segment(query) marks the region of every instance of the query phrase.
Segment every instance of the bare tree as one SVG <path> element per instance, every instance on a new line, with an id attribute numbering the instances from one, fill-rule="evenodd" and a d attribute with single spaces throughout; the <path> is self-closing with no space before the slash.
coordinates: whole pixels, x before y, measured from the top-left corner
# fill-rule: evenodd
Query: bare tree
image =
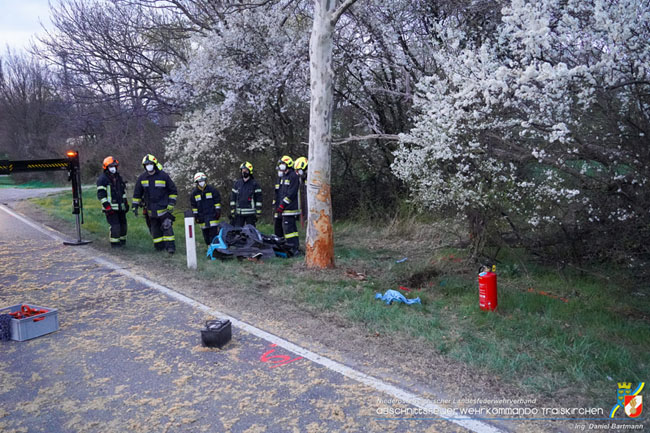
<path id="1" fill-rule="evenodd" d="M 0 58 L 0 153 L 5 153 L 17 158 L 42 157 L 52 153 L 52 150 L 61 142 L 57 138 L 60 133 L 62 121 L 68 108 L 57 93 L 55 77 L 46 65 L 25 55 L 14 54 L 9 51 Z"/>

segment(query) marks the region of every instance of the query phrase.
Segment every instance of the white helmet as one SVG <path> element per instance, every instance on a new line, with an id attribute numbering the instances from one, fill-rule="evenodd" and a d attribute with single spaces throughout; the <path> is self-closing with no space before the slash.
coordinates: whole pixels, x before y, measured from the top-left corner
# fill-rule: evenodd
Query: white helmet
<path id="1" fill-rule="evenodd" d="M 195 183 L 201 181 L 201 180 L 206 181 L 207 179 L 207 177 L 205 173 L 201 172 L 197 172 L 194 176 L 193 180 L 194 180 Z"/>

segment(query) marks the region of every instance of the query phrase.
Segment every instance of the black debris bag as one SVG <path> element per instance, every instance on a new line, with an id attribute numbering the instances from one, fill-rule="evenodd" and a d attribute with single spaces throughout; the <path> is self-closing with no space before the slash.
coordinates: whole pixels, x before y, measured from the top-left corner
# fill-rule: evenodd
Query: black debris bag
<path id="1" fill-rule="evenodd" d="M 224 222 L 218 224 L 218 234 L 212 241 L 207 252 L 207 256 L 213 259 L 246 258 L 254 258 L 259 259 L 270 258 L 275 256 L 286 257 L 291 257 L 291 249 L 284 239 L 273 235 L 269 236 L 263 235 L 258 229 L 251 225 L 246 225 L 243 227 L 236 227 Z"/>

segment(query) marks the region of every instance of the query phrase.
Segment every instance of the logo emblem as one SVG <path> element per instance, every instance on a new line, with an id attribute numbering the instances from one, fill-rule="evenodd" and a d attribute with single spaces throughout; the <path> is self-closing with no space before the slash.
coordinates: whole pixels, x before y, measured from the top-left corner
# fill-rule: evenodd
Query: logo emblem
<path id="1" fill-rule="evenodd" d="M 642 397 L 640 393 L 644 387 L 645 382 L 640 382 L 633 390 L 632 383 L 620 382 L 622 383 L 618 383 L 617 400 L 617 404 L 612 409 L 610 413 L 610 418 L 614 418 L 616 413 L 619 408 L 624 408 L 624 411 L 629 417 L 634 418 L 639 416 L 642 411 Z"/>
<path id="2" fill-rule="evenodd" d="M 642 395 L 629 395 L 625 397 L 625 407 L 624 405 L 625 412 L 629 417 L 634 418 L 638 417 L 642 412 L 643 407 L 642 402 Z"/>

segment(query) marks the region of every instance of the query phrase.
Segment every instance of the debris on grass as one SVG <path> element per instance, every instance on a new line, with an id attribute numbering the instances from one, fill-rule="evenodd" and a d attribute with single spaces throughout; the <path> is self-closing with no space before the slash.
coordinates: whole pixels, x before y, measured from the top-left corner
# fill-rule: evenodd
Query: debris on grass
<path id="1" fill-rule="evenodd" d="M 347 269 L 345 272 L 345 276 L 360 281 L 364 281 L 367 279 L 367 275 L 361 272 L 354 271 L 353 269 Z"/>
<path id="2" fill-rule="evenodd" d="M 560 300 L 566 303 L 570 301 L 566 298 L 555 295 L 549 292 L 543 291 L 538 291 L 531 287 L 526 290 L 530 293 L 535 293 L 544 296 L 546 296 L 551 298 Z"/>
<path id="3" fill-rule="evenodd" d="M 388 290 L 382 295 L 376 292 L 375 299 L 380 299 L 388 305 L 392 304 L 393 301 L 405 303 L 405 304 L 409 305 L 417 303 L 417 304 L 421 304 L 420 298 L 418 297 L 414 299 L 409 299 L 400 293 L 394 290 Z"/>

